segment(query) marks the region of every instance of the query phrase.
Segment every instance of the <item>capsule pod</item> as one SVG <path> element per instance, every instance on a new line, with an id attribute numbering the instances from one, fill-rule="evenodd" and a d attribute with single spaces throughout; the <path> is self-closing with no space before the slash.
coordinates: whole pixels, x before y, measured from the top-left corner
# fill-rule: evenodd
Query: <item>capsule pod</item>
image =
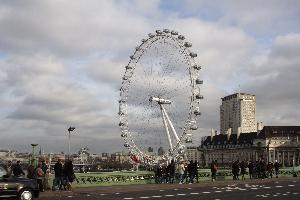
<path id="1" fill-rule="evenodd" d="M 129 147 L 131 146 L 127 143 L 125 143 L 124 146 L 128 148 Z"/>
<path id="2" fill-rule="evenodd" d="M 148 34 L 149 38 L 153 38 L 155 35 L 151 33 Z"/>
<path id="3" fill-rule="evenodd" d="M 188 42 L 185 42 L 184 46 L 187 47 L 192 47 L 192 44 Z"/>
<path id="4" fill-rule="evenodd" d="M 126 133 L 122 133 L 121 136 L 122 137 L 127 137 L 127 134 Z"/>
<path id="5" fill-rule="evenodd" d="M 193 52 L 190 52 L 190 56 L 194 58 L 195 57 L 197 57 L 197 54 Z"/>
<path id="6" fill-rule="evenodd" d="M 126 70 L 128 70 L 132 69 L 132 66 L 128 65 L 124 68 L 126 68 Z"/>
<path id="7" fill-rule="evenodd" d="M 203 80 L 197 79 L 196 80 L 196 84 L 203 84 Z"/>
<path id="8" fill-rule="evenodd" d="M 160 30 L 156 30 L 157 35 L 158 34 L 162 34 L 162 31 Z"/>
<path id="9" fill-rule="evenodd" d="M 180 35 L 179 34 L 178 39 L 183 40 L 186 38 L 182 35 Z"/>
<path id="10" fill-rule="evenodd" d="M 142 39 L 141 41 L 142 43 L 146 42 L 146 39 Z"/>
<path id="11" fill-rule="evenodd" d="M 198 107 L 194 112 L 195 115 L 201 115 L 201 113 Z"/>
<path id="12" fill-rule="evenodd" d="M 163 32 L 168 33 L 170 33 L 170 30 L 168 29 L 164 29 Z"/>
<path id="13" fill-rule="evenodd" d="M 174 30 L 172 30 L 171 33 L 173 35 L 178 35 L 178 32 Z"/>
<path id="14" fill-rule="evenodd" d="M 197 94 L 196 97 L 196 99 L 203 99 L 204 98 L 203 95 Z"/>
<path id="15" fill-rule="evenodd" d="M 132 55 L 131 54 L 130 59 L 134 59 L 134 55 Z"/>
<path id="16" fill-rule="evenodd" d="M 200 70 L 201 68 L 201 66 L 199 65 L 194 65 L 193 68 L 197 70 Z"/>

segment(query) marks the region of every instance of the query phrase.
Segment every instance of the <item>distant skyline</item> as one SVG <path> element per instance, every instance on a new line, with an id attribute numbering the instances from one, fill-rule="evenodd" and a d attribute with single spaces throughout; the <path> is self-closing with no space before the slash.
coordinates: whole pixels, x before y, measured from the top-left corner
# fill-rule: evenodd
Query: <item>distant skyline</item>
<path id="1" fill-rule="evenodd" d="M 172 0 L 116 0 L 108 1 L 102 0 L 78 1 L 64 0 L 28 0 L 22 1 L 12 0 L 8 1 L 2 0 L 0 5 L 0 149 L 15 149 L 21 151 L 31 151 L 30 143 L 39 143 L 46 152 L 67 152 L 67 130 L 69 126 L 75 126 L 76 130 L 72 134 L 72 153 L 83 147 L 87 147 L 94 153 L 124 151 L 118 124 L 118 97 L 124 68 L 136 46 L 151 32 L 164 28 L 173 29 L 184 35 L 193 45 L 193 49 L 198 55 L 196 62 L 204 67 L 199 78 L 205 80 L 201 91 L 205 98 L 202 104 L 199 128 L 194 140 L 196 145 L 202 136 L 209 135 L 211 128 L 220 129 L 219 107 L 221 103 L 221 97 L 234 93 L 239 91 L 256 95 L 257 112 L 257 121 L 263 121 L 265 125 L 300 125 L 300 89 L 300 57 L 300 2 L 296 0 L 239 1 L 235 0 L 222 1 L 210 0 Z"/>

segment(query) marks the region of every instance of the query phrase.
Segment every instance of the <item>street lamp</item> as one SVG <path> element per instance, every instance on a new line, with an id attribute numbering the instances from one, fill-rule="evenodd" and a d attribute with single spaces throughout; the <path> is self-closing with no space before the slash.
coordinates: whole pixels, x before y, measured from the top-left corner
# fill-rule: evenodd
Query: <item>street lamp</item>
<path id="1" fill-rule="evenodd" d="M 68 159 L 70 159 L 70 140 L 71 140 L 70 136 L 71 132 L 75 130 L 75 127 L 71 127 L 71 125 L 68 129 L 68 134 L 69 132 L 68 137 Z"/>
<path id="2" fill-rule="evenodd" d="M 32 161 L 30 162 L 33 162 L 34 167 L 36 167 L 35 154 L 35 147 L 39 145 L 37 144 L 31 144 L 32 148 Z"/>

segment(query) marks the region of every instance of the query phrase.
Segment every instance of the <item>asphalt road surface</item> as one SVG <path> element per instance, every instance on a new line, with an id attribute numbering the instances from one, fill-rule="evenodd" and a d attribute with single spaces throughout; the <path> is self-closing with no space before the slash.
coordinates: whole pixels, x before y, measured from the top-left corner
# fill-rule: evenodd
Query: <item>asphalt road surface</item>
<path id="1" fill-rule="evenodd" d="M 162 199 L 171 200 L 180 200 L 184 199 L 193 200 L 246 200 L 259 200 L 263 199 L 282 200 L 288 199 L 289 200 L 300 200 L 300 179 L 292 179 L 288 180 L 281 180 L 246 182 L 247 183 L 240 181 L 236 183 L 225 182 L 216 184 L 212 183 L 204 185 L 200 183 L 191 185 L 187 184 L 182 185 L 176 184 L 166 187 L 162 187 L 166 184 L 149 189 L 145 184 L 145 191 L 141 188 L 138 190 L 134 190 L 134 185 L 131 192 L 128 188 L 124 191 L 119 191 L 104 192 L 98 191 L 74 192 L 57 194 L 50 196 L 45 195 L 40 198 L 50 200 L 50 199 L 73 200 L 94 200 L 98 199 L 105 200 L 138 200 L 145 199 L 158 200 Z"/>

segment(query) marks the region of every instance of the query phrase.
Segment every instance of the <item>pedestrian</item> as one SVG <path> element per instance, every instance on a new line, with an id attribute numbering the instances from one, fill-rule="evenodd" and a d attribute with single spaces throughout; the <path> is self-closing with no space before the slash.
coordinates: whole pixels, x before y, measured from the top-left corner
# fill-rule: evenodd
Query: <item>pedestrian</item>
<path id="1" fill-rule="evenodd" d="M 43 188 L 46 189 L 47 189 L 48 185 L 49 178 L 48 180 L 46 176 L 46 175 L 48 168 L 48 167 L 45 162 L 45 160 L 42 160 L 41 163 L 41 168 L 43 172 L 44 176 L 43 177 L 43 184 L 44 184 Z"/>
<path id="2" fill-rule="evenodd" d="M 248 165 L 249 173 L 249 178 L 252 179 L 253 178 L 254 168 L 254 164 L 251 160 Z"/>
<path id="3" fill-rule="evenodd" d="M 192 184 L 194 181 L 194 165 L 193 160 L 190 160 L 189 164 L 188 164 L 187 168 L 189 179 L 189 184 Z"/>
<path id="4" fill-rule="evenodd" d="M 72 189 L 72 183 L 75 179 L 75 175 L 72 162 L 71 160 L 67 160 L 64 166 L 64 167 L 63 171 L 66 182 L 65 183 L 65 189 L 70 190 Z"/>
<path id="5" fill-rule="evenodd" d="M 9 177 L 12 175 L 12 162 L 10 160 L 7 162 L 6 169 L 7 173 L 6 176 Z"/>
<path id="6" fill-rule="evenodd" d="M 240 163 L 239 165 L 239 160 L 235 160 L 237 161 L 233 162 L 232 167 L 233 180 L 239 180 L 239 176 L 240 166 L 239 167 Z"/>
<path id="7" fill-rule="evenodd" d="M 216 179 L 217 167 L 217 160 L 213 161 L 212 162 L 210 167 L 211 169 L 211 173 L 212 181 L 213 183 Z"/>
<path id="8" fill-rule="evenodd" d="M 280 165 L 278 161 L 276 159 L 274 165 L 274 166 L 276 178 L 278 178 Z"/>
<path id="9" fill-rule="evenodd" d="M 171 160 L 170 167 L 170 173 L 169 177 L 170 175 L 169 183 L 172 184 L 174 183 L 175 175 L 175 173 L 176 169 L 174 160 Z"/>
<path id="10" fill-rule="evenodd" d="M 240 164 L 241 173 L 242 179 L 243 180 L 245 180 L 245 177 L 247 165 L 245 161 L 242 161 Z"/>
<path id="11" fill-rule="evenodd" d="M 34 160 L 33 159 L 27 169 L 27 178 L 31 179 L 35 179 L 36 177 L 34 164 Z"/>
<path id="12" fill-rule="evenodd" d="M 272 178 L 273 172 L 273 168 L 274 166 L 272 162 L 269 162 L 267 167 L 268 175 L 269 178 Z"/>
<path id="13" fill-rule="evenodd" d="M 196 179 L 196 183 L 199 183 L 199 179 L 198 170 L 198 164 L 197 159 L 194 163 L 194 169 L 193 167 L 194 171 L 194 175 Z"/>
<path id="14" fill-rule="evenodd" d="M 185 166 L 183 162 L 184 161 L 181 161 L 178 166 L 179 181 L 179 184 L 182 184 L 184 180 Z"/>
<path id="15" fill-rule="evenodd" d="M 63 171 L 63 166 L 60 159 L 58 159 L 58 160 L 54 166 L 55 177 L 54 177 L 53 181 L 53 185 L 52 190 L 61 190 L 62 188 L 62 183 L 63 185 L 62 181 Z"/>
<path id="16" fill-rule="evenodd" d="M 14 176 L 17 177 L 24 176 L 25 174 L 22 168 L 21 163 L 22 162 L 18 161 L 17 162 L 13 167 L 12 171 Z"/>
<path id="17" fill-rule="evenodd" d="M 39 163 L 35 171 L 36 171 L 36 177 L 40 192 L 44 192 L 44 186 L 43 181 L 44 177 L 44 173 L 42 169 L 42 164 L 40 161 Z"/>

